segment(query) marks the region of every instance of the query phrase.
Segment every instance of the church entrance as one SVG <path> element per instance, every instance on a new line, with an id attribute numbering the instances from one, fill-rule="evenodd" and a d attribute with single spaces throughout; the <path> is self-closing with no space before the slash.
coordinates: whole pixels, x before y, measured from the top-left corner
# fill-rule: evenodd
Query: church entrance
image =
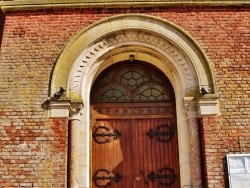
<path id="1" fill-rule="evenodd" d="M 161 187 L 180 188 L 178 145 L 176 119 L 175 98 L 172 86 L 167 78 L 155 67 L 140 61 L 135 61 L 132 63 L 128 61 L 124 61 L 111 66 L 102 73 L 96 80 L 92 88 L 91 95 L 91 160 L 91 184 L 92 188 L 102 187 L 123 188 L 156 188 Z"/>

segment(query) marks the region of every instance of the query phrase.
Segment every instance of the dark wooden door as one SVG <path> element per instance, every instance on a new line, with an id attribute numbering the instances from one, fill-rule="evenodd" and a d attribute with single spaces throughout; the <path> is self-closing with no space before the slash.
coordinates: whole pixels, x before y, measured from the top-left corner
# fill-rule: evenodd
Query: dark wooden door
<path id="1" fill-rule="evenodd" d="M 179 175 L 177 143 L 175 120 L 171 118 L 152 118 L 148 119 L 111 119 L 105 120 L 97 119 L 92 134 L 92 188 L 102 187 L 123 188 L 149 188 L 166 187 L 175 188 L 179 187 Z"/>
<path id="2" fill-rule="evenodd" d="M 91 167 L 92 188 L 102 187 L 123 188 L 150 188 L 165 187 L 176 188 L 180 187 L 179 181 L 178 152 L 175 109 L 175 99 L 173 89 L 169 81 L 159 69 L 143 62 L 137 61 L 132 64 L 126 61 L 112 66 L 106 70 L 96 79 L 91 92 L 91 99 L 92 103 L 91 107 L 92 135 L 91 161 L 92 169 Z"/>

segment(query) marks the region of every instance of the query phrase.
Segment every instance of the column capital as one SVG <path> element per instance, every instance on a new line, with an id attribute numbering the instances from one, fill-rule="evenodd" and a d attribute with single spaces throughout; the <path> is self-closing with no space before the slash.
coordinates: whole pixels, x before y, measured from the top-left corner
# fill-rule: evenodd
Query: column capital
<path id="1" fill-rule="evenodd" d="M 83 101 L 81 100 L 72 100 L 71 103 L 69 110 L 69 114 L 70 120 L 80 120 L 80 114 L 81 116 L 80 112 L 84 107 Z"/>
<path id="2" fill-rule="evenodd" d="M 79 115 L 80 109 L 81 111 L 84 107 L 83 101 L 78 99 L 73 99 L 65 97 L 58 98 L 56 97 L 52 97 L 48 99 L 49 115 L 51 117 L 64 117 L 72 119 L 73 118 L 74 120 L 76 116 Z M 77 119 L 79 119 L 78 117 Z"/>

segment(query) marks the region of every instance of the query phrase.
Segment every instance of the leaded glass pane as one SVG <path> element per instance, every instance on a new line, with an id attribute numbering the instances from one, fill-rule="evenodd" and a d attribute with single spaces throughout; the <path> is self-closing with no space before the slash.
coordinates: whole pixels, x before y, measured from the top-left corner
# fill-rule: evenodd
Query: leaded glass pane
<path id="1" fill-rule="evenodd" d="M 169 101 L 173 99 L 172 94 L 170 89 L 171 87 L 166 79 L 163 79 L 162 75 L 160 74 L 150 67 L 150 68 L 145 65 L 140 63 L 136 64 L 126 63 L 128 64 L 123 64 L 113 67 L 99 78 L 95 84 L 94 89 L 94 93 L 93 102 L 136 102 L 159 101 Z"/>

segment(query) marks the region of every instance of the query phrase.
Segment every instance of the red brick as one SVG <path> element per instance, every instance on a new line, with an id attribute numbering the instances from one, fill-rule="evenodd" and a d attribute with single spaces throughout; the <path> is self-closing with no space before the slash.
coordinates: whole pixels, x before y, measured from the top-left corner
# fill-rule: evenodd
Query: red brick
<path id="1" fill-rule="evenodd" d="M 0 178 L 0 185 L 7 187 L 26 187 L 46 185 L 48 187 L 66 187 L 68 134 L 68 119 L 48 119 L 45 110 L 41 108 L 41 104 L 46 101 L 49 94 L 48 90 L 51 79 L 50 75 L 60 53 L 72 38 L 82 29 L 97 21 L 110 16 L 123 13 L 129 13 L 130 9 L 70 9 L 64 10 L 56 9 L 54 10 L 16 11 L 6 13 L 6 18 L 0 13 L 0 43 L 1 47 L 0 66 L 1 73 L 0 78 L 1 82 L 0 99 L 0 140 L 0 170 L 0 174 L 4 172 L 4 178 Z M 222 115 L 217 117 L 204 117 L 200 118 L 202 149 L 206 187 L 225 187 L 225 169 L 223 161 L 227 153 L 232 153 L 250 152 L 250 106 L 250 94 L 249 90 L 250 76 L 250 63 L 249 23 L 250 11 L 249 7 L 184 7 L 156 8 L 135 8 L 133 12 L 156 16 L 174 23 L 183 29 L 195 39 L 209 58 L 215 77 L 216 87 L 220 96 L 220 106 Z M 56 172 L 47 170 L 47 166 L 58 168 Z M 24 178 L 30 182 L 23 182 Z M 15 155 L 6 155 L 10 153 Z"/>

